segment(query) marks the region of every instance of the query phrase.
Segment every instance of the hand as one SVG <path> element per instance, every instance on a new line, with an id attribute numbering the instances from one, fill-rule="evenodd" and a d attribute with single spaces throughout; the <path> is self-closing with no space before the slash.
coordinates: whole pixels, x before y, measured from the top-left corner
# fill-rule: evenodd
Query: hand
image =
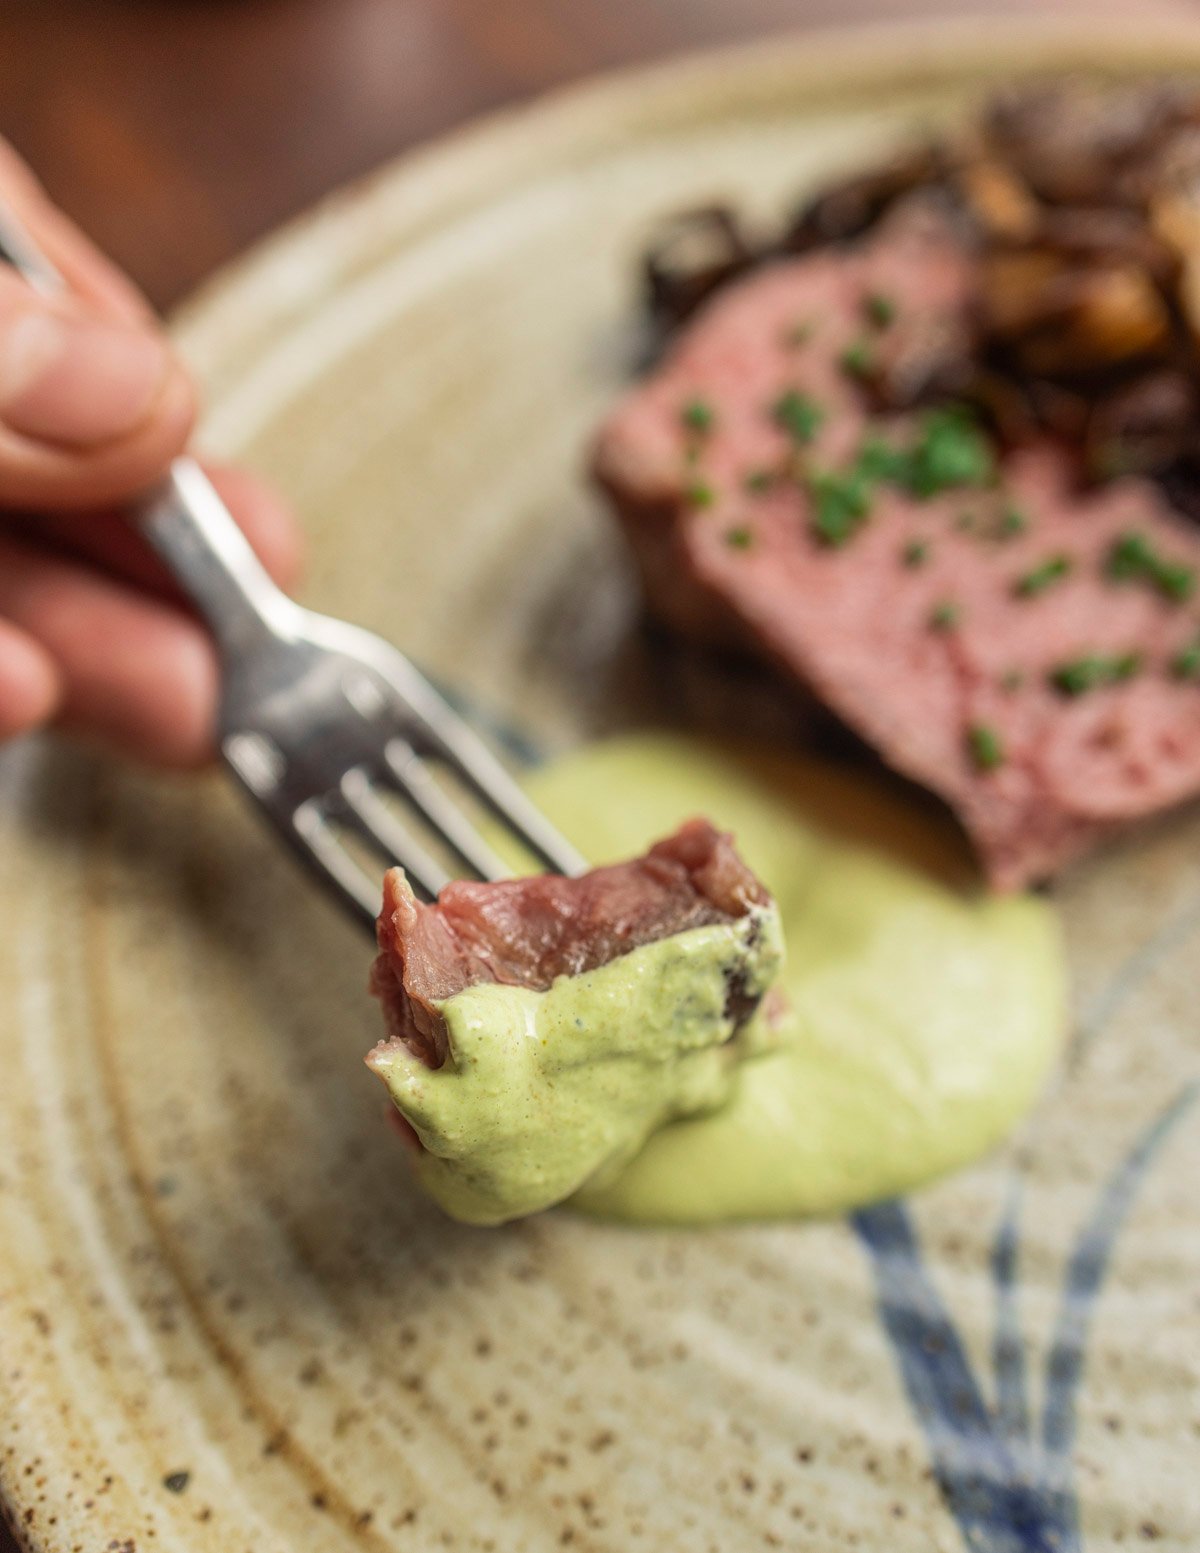
<path id="1" fill-rule="evenodd" d="M 187 443 L 196 410 L 192 385 L 141 296 L 49 202 L 19 158 L 0 140 L 0 201 L 12 209 L 68 280 L 71 296 L 46 301 L 0 262 L 0 739 L 49 723 L 66 728 L 151 762 L 186 767 L 204 763 L 211 754 L 218 671 L 213 645 L 134 526 L 118 514 L 119 503 L 153 483 Z M 287 587 L 298 570 L 299 540 L 291 518 L 278 501 L 246 473 L 209 469 L 219 489 L 273 578 Z"/>

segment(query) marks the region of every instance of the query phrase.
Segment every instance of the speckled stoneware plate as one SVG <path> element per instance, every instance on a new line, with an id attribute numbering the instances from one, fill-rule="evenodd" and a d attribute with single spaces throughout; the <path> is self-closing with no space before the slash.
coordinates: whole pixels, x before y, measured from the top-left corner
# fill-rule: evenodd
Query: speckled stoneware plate
<path id="1" fill-rule="evenodd" d="M 314 897 L 221 782 L 149 778 L 73 752 L 35 745 L 4 753 L 0 816 L 0 1490 L 19 1535 L 35 1550 L 491 1550 L 972 1549 L 976 1553 L 1200 1547 L 1200 1121 L 1195 969 L 1200 951 L 1200 816 L 1172 822 L 1075 873 L 1060 891 L 1075 979 L 1075 1034 L 1064 1074 L 1019 1139 L 988 1162 L 913 1198 L 839 1222 L 667 1233 L 606 1227 L 558 1213 L 493 1233 L 456 1228 L 414 1194 L 361 1056 L 376 1035 L 363 940 Z M 865 156 L 909 125 L 957 112 L 994 77 L 1073 64 L 1123 76 L 1165 65 L 1200 69 L 1200 35 L 962 28 L 850 38 L 799 37 L 615 79 L 493 122 L 384 172 L 290 229 L 213 285 L 180 322 L 182 341 L 212 390 L 207 444 L 273 474 L 295 500 L 313 541 L 308 599 L 386 633 L 477 706 L 544 749 L 632 720 L 672 716 L 687 683 L 648 672 L 627 567 L 579 473 L 586 434 L 636 360 L 630 265 L 650 215 L 693 197 L 733 191 L 770 212 L 798 185 Z"/>

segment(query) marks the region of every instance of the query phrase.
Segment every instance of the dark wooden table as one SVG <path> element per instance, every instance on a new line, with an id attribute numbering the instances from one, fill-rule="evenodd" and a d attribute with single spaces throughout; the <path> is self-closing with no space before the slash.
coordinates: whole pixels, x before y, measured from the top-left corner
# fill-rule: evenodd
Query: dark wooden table
<path id="1" fill-rule="evenodd" d="M 1200 12 L 1198 0 L 930 0 L 5 0 L 0 7 L 0 128 L 34 164 L 57 199 L 141 282 L 157 305 L 167 306 L 252 239 L 330 188 L 470 115 L 601 68 L 768 30 L 907 15 L 1088 9 L 1136 15 Z"/>
<path id="2" fill-rule="evenodd" d="M 902 16 L 1072 11 L 1125 15 L 1131 27 L 1152 17 L 1200 15 L 1198 0 L 876 0 L 2 0 L 0 7 L 0 129 L 32 163 L 56 198 L 165 307 L 270 227 L 350 177 L 478 112 L 601 69 L 678 50 L 785 28 L 864 22 Z M 0 1553 L 16 1552 L 0 1527 Z"/>

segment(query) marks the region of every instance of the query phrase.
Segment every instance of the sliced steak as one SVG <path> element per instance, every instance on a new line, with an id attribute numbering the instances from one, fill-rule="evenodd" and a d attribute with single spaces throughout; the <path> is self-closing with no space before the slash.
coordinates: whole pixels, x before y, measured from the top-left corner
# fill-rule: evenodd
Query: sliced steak
<path id="1" fill-rule="evenodd" d="M 941 357 L 976 305 L 976 268 L 950 229 L 922 212 L 883 224 L 865 245 L 774 264 L 724 291 L 683 331 L 665 364 L 618 407 L 598 437 L 594 466 L 638 558 L 651 608 L 677 629 L 702 638 L 748 643 L 805 686 L 897 769 L 941 795 L 959 815 L 996 887 L 1012 888 L 1040 879 L 1121 825 L 1200 792 L 1200 641 L 1193 597 L 1200 539 L 1151 484 L 1125 479 L 1081 495 L 1071 458 L 1049 442 L 1001 457 L 974 422 L 952 410 L 880 417 L 875 382 L 906 359 Z"/>
<path id="2" fill-rule="evenodd" d="M 699 927 L 735 921 L 771 898 L 738 856 L 730 838 L 698 818 L 636 860 L 597 869 L 577 878 L 546 875 L 486 883 L 457 881 L 444 889 L 433 906 L 417 902 L 400 869 L 388 872 L 378 928 L 379 953 L 372 970 L 371 989 L 383 1004 L 389 1039 L 401 1041 L 430 1066 L 439 1067 L 446 1057 L 446 1029 L 437 1006 L 469 986 L 487 982 L 546 991 L 559 976 L 584 974 L 644 945 Z M 745 1019 L 754 1009 L 738 1010 Z"/>

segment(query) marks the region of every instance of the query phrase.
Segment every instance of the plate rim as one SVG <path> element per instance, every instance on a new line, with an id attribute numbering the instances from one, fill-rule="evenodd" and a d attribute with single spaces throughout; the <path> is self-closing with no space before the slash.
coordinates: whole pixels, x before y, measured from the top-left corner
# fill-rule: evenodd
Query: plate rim
<path id="1" fill-rule="evenodd" d="M 808 76 L 824 100 L 833 101 L 849 85 L 898 80 L 909 87 L 966 76 L 1054 76 L 1071 70 L 1112 72 L 1118 78 L 1167 68 L 1172 75 L 1200 69 L 1200 18 L 1155 18 L 1131 36 L 1127 20 L 1076 14 L 927 17 L 779 29 L 757 37 L 674 51 L 660 58 L 615 65 L 498 106 L 400 150 L 328 191 L 247 245 L 194 287 L 167 315 L 171 331 L 186 353 L 207 345 L 232 301 L 245 290 L 257 291 L 280 312 L 287 288 L 273 287 L 300 240 L 310 244 L 401 194 L 420 195 L 435 208 L 449 204 L 453 183 L 470 175 L 479 159 L 490 160 L 551 141 L 547 120 L 585 144 L 589 128 L 602 142 L 624 107 L 690 96 L 732 68 L 741 95 L 748 72 L 781 86 Z"/>

